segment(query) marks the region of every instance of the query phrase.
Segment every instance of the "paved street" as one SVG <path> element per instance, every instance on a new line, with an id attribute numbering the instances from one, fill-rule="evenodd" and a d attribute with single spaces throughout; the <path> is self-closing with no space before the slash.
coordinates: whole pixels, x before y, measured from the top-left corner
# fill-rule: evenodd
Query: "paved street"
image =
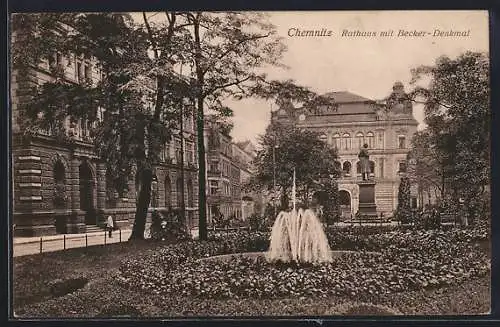
<path id="1" fill-rule="evenodd" d="M 130 229 L 125 230 L 115 231 L 110 239 L 105 231 L 85 234 L 72 234 L 60 235 L 37 237 L 16 237 L 13 241 L 13 257 L 40 253 L 40 243 L 42 243 L 42 252 L 51 252 L 65 249 L 115 243 L 127 241 L 131 233 Z"/>
<path id="2" fill-rule="evenodd" d="M 49 252 L 58 251 L 66 249 L 108 244 L 128 241 L 132 231 L 131 229 L 115 230 L 110 239 L 108 236 L 106 231 L 84 234 L 76 234 L 56 235 L 37 237 L 17 237 L 13 239 L 13 255 L 14 257 L 41 253 L 40 252 L 40 239 L 42 244 L 42 252 Z M 192 229 L 191 233 L 194 239 L 198 237 L 198 229 Z"/>

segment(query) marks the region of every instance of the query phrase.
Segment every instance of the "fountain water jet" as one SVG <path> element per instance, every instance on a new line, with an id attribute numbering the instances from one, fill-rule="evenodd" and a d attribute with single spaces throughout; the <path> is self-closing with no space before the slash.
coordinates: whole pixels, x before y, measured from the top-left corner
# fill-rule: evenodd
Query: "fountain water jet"
<path id="1" fill-rule="evenodd" d="M 293 208 L 291 212 L 285 212 L 283 211 L 279 213 L 272 228 L 270 246 L 265 258 L 270 262 L 277 261 L 288 262 L 292 261 L 296 262 L 305 263 L 332 262 L 332 256 L 328 241 L 320 221 L 311 209 L 302 209 L 296 210 L 296 178 L 294 169 L 293 176 L 292 196 Z"/>
<path id="2" fill-rule="evenodd" d="M 311 209 L 304 210 L 300 209 L 289 212 L 280 212 L 276 219 L 272 229 L 270 246 L 265 258 L 270 262 L 274 261 L 308 263 L 329 262 L 333 261 L 327 238 L 323 230 L 322 224 Z"/>

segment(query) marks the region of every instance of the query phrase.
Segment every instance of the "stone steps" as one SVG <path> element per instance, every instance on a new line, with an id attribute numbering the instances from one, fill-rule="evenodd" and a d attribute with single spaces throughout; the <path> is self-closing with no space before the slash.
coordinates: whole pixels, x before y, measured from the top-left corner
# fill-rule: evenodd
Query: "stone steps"
<path id="1" fill-rule="evenodd" d="M 86 233 L 90 233 L 99 232 L 105 231 L 105 229 L 99 226 L 95 225 L 86 225 Z"/>

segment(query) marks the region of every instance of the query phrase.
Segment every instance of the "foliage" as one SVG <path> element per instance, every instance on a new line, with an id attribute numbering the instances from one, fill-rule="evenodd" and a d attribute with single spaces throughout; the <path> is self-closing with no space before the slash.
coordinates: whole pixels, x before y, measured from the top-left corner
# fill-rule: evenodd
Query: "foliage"
<path id="1" fill-rule="evenodd" d="M 268 190 L 273 190 L 275 181 L 281 192 L 282 196 L 281 207 L 286 208 L 288 204 L 284 195 L 291 190 L 293 179 L 293 171 L 295 168 L 296 176 L 297 194 L 306 205 L 313 190 L 317 190 L 320 179 L 329 178 L 336 178 L 340 173 L 335 165 L 335 160 L 337 156 L 336 150 L 330 147 L 324 142 L 319 139 L 319 134 L 311 131 L 298 129 L 294 127 L 273 122 L 267 129 L 260 141 L 261 149 L 257 154 L 255 165 L 256 173 L 252 182 L 255 188 L 264 188 Z"/>
<path id="2" fill-rule="evenodd" d="M 435 185 L 437 178 L 441 179 L 441 191 L 443 199 L 447 197 L 456 203 L 460 197 L 464 199 L 472 221 L 477 215 L 475 208 L 474 199 L 485 195 L 485 189 L 490 183 L 490 105 L 489 58 L 486 53 L 466 52 L 453 59 L 445 56 L 438 58 L 434 66 L 422 66 L 413 70 L 413 78 L 412 83 L 416 85 L 413 96 L 425 100 L 425 122 L 427 126 L 425 131 L 415 139 L 417 165 L 421 165 L 421 172 L 427 171 L 429 176 L 423 178 Z M 431 79 L 427 86 L 418 84 L 426 79 Z"/>
<path id="3" fill-rule="evenodd" d="M 441 227 L 441 216 L 442 212 L 435 206 L 426 206 L 425 210 L 419 213 L 415 213 L 416 216 L 415 223 L 419 227 L 425 229 L 437 229 Z"/>
<path id="4" fill-rule="evenodd" d="M 270 221 L 266 217 L 268 216 L 263 216 L 255 213 L 248 217 L 249 226 L 252 231 L 267 231 L 269 227 Z"/>
<path id="5" fill-rule="evenodd" d="M 400 181 L 398 195 L 398 204 L 396 213 L 397 219 L 402 223 L 408 223 L 412 216 L 410 204 L 410 182 L 408 177 L 402 176 Z"/>
<path id="6" fill-rule="evenodd" d="M 255 236 L 234 234 L 213 244 L 187 243 L 170 247 L 141 263 L 128 262 L 123 265 L 121 283 L 135 289 L 148 290 L 156 294 L 180 294 L 191 297 L 216 298 L 236 297 L 241 298 L 255 297 L 264 298 L 312 296 L 320 297 L 339 296 L 350 299 L 372 302 L 381 297 L 396 293 L 460 283 L 474 276 L 482 276 L 489 271 L 489 255 L 475 243 L 488 238 L 480 231 L 452 230 L 439 232 L 431 231 L 396 231 L 379 234 L 371 234 L 370 239 L 361 250 L 371 250 L 378 249 L 378 254 L 363 251 L 347 253 L 336 257 L 334 264 L 325 264 L 298 266 L 268 264 L 262 256 L 235 256 L 225 259 L 197 260 L 200 258 L 217 254 L 255 251 Z"/>
<path id="7" fill-rule="evenodd" d="M 149 275 L 149 269 L 157 270 L 167 267 L 176 268 L 161 260 L 165 255 L 169 257 L 172 251 L 178 251 L 179 247 L 166 246 L 162 243 L 140 242 L 125 243 L 55 252 L 32 256 L 14 257 L 13 270 L 14 309 L 17 317 L 27 318 L 66 317 L 78 318 L 130 316 L 155 317 L 194 316 L 236 316 L 333 315 L 346 313 L 359 314 L 367 312 L 363 305 L 374 305 L 394 308 L 405 314 L 482 314 L 490 309 L 490 278 L 488 273 L 478 279 L 474 277 L 477 271 L 459 282 L 448 285 L 441 282 L 439 288 L 421 288 L 371 297 L 357 296 L 353 299 L 352 295 L 327 297 L 319 301 L 317 296 L 291 296 L 276 298 L 258 298 L 254 296 L 245 298 L 214 298 L 188 296 L 156 294 L 151 288 L 143 291 L 123 283 L 115 272 L 117 267 L 133 264 L 139 275 L 143 269 Z M 443 253 L 448 244 L 452 244 L 451 253 L 457 248 L 455 244 L 475 246 L 475 242 L 483 242 L 489 239 L 489 228 L 454 229 L 447 231 L 413 231 L 393 226 L 359 226 L 329 229 L 328 233 L 337 233 L 331 238 L 335 239 L 342 233 L 352 239 L 357 232 L 361 241 L 368 237 L 378 241 L 380 248 L 387 248 L 391 243 L 399 244 L 408 238 L 408 244 L 417 243 L 405 257 L 388 258 L 389 262 L 379 263 L 389 271 L 393 262 L 402 267 L 397 260 L 419 264 L 420 255 L 425 255 L 426 248 L 415 258 L 409 257 L 422 244 L 435 245 Z M 66 296 L 55 298 L 39 293 L 47 291 L 51 280 L 78 277 L 83 276 L 91 281 L 86 287 Z M 446 270 L 452 271 L 451 266 L 446 267 L 448 255 L 437 257 L 432 251 L 433 262 L 436 266 L 435 270 L 424 267 L 415 266 L 403 273 L 409 280 L 412 269 L 435 272 Z M 356 264 L 354 268 L 360 274 L 357 280 L 371 278 L 373 271 L 366 266 L 362 271 Z M 232 233 L 216 242 L 228 244 L 224 239 L 243 239 L 245 233 Z M 464 255 L 465 266 L 459 268 L 469 267 L 466 260 L 476 261 L 473 253 Z M 269 234 L 263 234 L 258 238 L 262 242 L 268 240 Z M 266 249 L 261 245 L 253 244 L 248 249 Z M 448 281 L 456 280 L 460 273 L 457 268 L 454 279 L 445 277 Z M 349 275 L 344 282 L 356 285 Z M 215 269 L 223 275 L 225 265 Z M 207 272 L 202 277 L 208 276 L 207 282 L 214 277 Z M 389 279 L 390 272 L 385 271 L 383 279 Z M 296 282 L 292 273 L 290 286 Z M 255 280 L 261 286 L 259 275 Z M 164 279 L 164 284 L 168 285 L 170 281 Z M 151 255 L 159 261 L 150 260 Z M 203 242 L 203 247 L 207 247 L 208 242 Z M 34 270 L 33 265 L 42 268 Z M 431 238 L 433 234 L 442 236 Z"/>
<path id="8" fill-rule="evenodd" d="M 265 15 L 257 13 L 243 13 L 165 12 L 164 18 L 152 24 L 146 12 L 142 14 L 143 24 L 136 24 L 129 14 L 101 13 L 49 14 L 20 14 L 14 16 L 13 28 L 18 32 L 13 44 L 13 63 L 16 68 L 26 70 L 59 53 L 65 56 L 75 55 L 93 59 L 103 76 L 99 82 L 85 80 L 78 83 L 67 83 L 61 64 L 50 71 L 56 78 L 38 87 L 20 119 L 24 131 L 30 135 L 42 129 L 49 130 L 63 142 L 74 142 L 72 131 L 66 131 L 67 116 L 71 123 L 86 122 L 94 125 L 92 133 L 97 154 L 106 163 L 117 190 L 125 190 L 130 179 L 137 176 L 139 194 L 132 238 L 142 240 L 146 217 L 151 198 L 151 182 L 153 166 L 158 163 L 162 147 L 171 139 L 173 129 L 178 127 L 181 115 L 196 116 L 199 144 L 203 144 L 204 113 L 205 109 L 223 117 L 231 116 L 233 111 L 222 103 L 227 98 L 240 98 L 254 96 L 270 99 L 283 90 L 293 90 L 303 101 L 314 100 L 315 93 L 289 82 L 267 81 L 267 75 L 256 72 L 265 65 L 277 66 L 285 49 L 275 27 L 267 21 Z M 199 146 L 199 180 L 205 179 L 204 148 Z M 200 207 L 200 238 L 206 237 L 206 220 L 204 207 Z M 200 183 L 200 194 L 204 194 L 205 183 Z"/>
<path id="9" fill-rule="evenodd" d="M 152 222 L 150 228 L 150 234 L 152 240 L 158 240 L 165 241 L 163 240 L 175 241 L 186 240 L 190 238 L 190 235 L 185 223 L 182 218 L 182 212 L 177 209 L 171 209 L 163 212 L 153 211 L 151 216 L 152 218 Z"/>
<path id="10" fill-rule="evenodd" d="M 324 198 L 322 202 L 323 204 L 323 214 L 326 218 L 327 224 L 331 224 L 340 220 L 340 206 L 339 197 L 338 182 L 335 180 L 327 179 L 325 183 L 321 186 L 324 193 Z"/>

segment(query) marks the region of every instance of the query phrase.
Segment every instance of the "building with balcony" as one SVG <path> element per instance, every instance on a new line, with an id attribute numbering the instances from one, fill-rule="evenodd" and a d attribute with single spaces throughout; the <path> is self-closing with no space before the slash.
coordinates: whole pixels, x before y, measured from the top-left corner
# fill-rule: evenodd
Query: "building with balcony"
<path id="1" fill-rule="evenodd" d="M 295 108 L 290 101 L 283 103 L 280 108 L 272 113 L 272 120 L 284 123 L 293 124 L 299 128 L 312 130 L 320 133 L 320 138 L 331 146 L 337 148 L 339 157 L 337 164 L 342 172 L 339 182 L 340 200 L 343 218 L 350 218 L 357 212 L 359 201 L 359 188 L 357 183 L 361 178 L 360 165 L 358 155 L 360 149 L 364 144 L 368 144 L 370 158 L 371 178 L 375 180 L 375 200 L 378 213 L 391 214 L 397 207 L 397 203 L 400 174 L 406 172 L 407 154 L 410 149 L 412 136 L 416 132 L 418 123 L 413 116 L 412 104 L 405 92 L 402 82 L 396 82 L 390 95 L 384 103 L 380 103 L 349 92 L 332 92 L 325 95 L 332 98 L 337 105 L 335 109 L 325 107 L 317 108 Z M 416 206 L 416 196 L 412 200 L 412 205 Z"/>
<path id="2" fill-rule="evenodd" d="M 254 213 L 254 197 L 249 193 L 244 191 L 244 185 L 249 179 L 252 173 L 251 166 L 252 161 L 255 156 L 255 149 L 252 148 L 251 143 L 244 142 L 240 143 L 234 143 L 231 137 L 225 128 L 223 128 L 222 123 L 207 119 L 205 126 L 206 153 L 207 171 L 207 217 L 209 224 L 213 224 L 213 218 L 221 213 L 226 218 L 233 217 L 240 220 L 244 220 Z"/>
<path id="3" fill-rule="evenodd" d="M 102 76 L 95 59 L 74 55 L 62 55 L 55 52 L 52 58 L 32 67 L 26 67 L 22 70 L 13 68 L 11 72 L 12 150 L 13 221 L 16 236 L 33 236 L 63 233 L 81 233 L 97 230 L 104 224 L 105 217 L 113 214 L 118 226 L 130 226 L 133 222 L 136 205 L 136 184 L 133 178 L 129 181 L 128 190 L 121 192 L 111 188 L 105 164 L 95 154 L 92 139 L 92 125 L 85 121 L 71 121 L 67 118 L 64 125 L 64 139 L 56 138 L 52 131 L 39 131 L 29 138 L 25 137 L 19 119 L 23 105 L 33 96 L 31 87 L 55 80 L 52 71 L 53 64 L 63 69 L 64 79 L 66 83 L 98 82 Z M 193 116 L 188 115 L 183 122 L 183 134 L 176 130 L 170 143 L 166 144 L 161 155 L 161 162 L 154 168 L 155 172 L 153 180 L 151 206 L 160 209 L 181 207 L 183 195 L 188 224 L 193 225 L 198 211 L 198 180 L 196 130 Z M 16 30 L 12 32 L 13 42 L 19 34 Z M 184 168 L 179 164 L 184 157 Z M 184 170 L 184 179 L 181 178 L 181 170 Z"/>

